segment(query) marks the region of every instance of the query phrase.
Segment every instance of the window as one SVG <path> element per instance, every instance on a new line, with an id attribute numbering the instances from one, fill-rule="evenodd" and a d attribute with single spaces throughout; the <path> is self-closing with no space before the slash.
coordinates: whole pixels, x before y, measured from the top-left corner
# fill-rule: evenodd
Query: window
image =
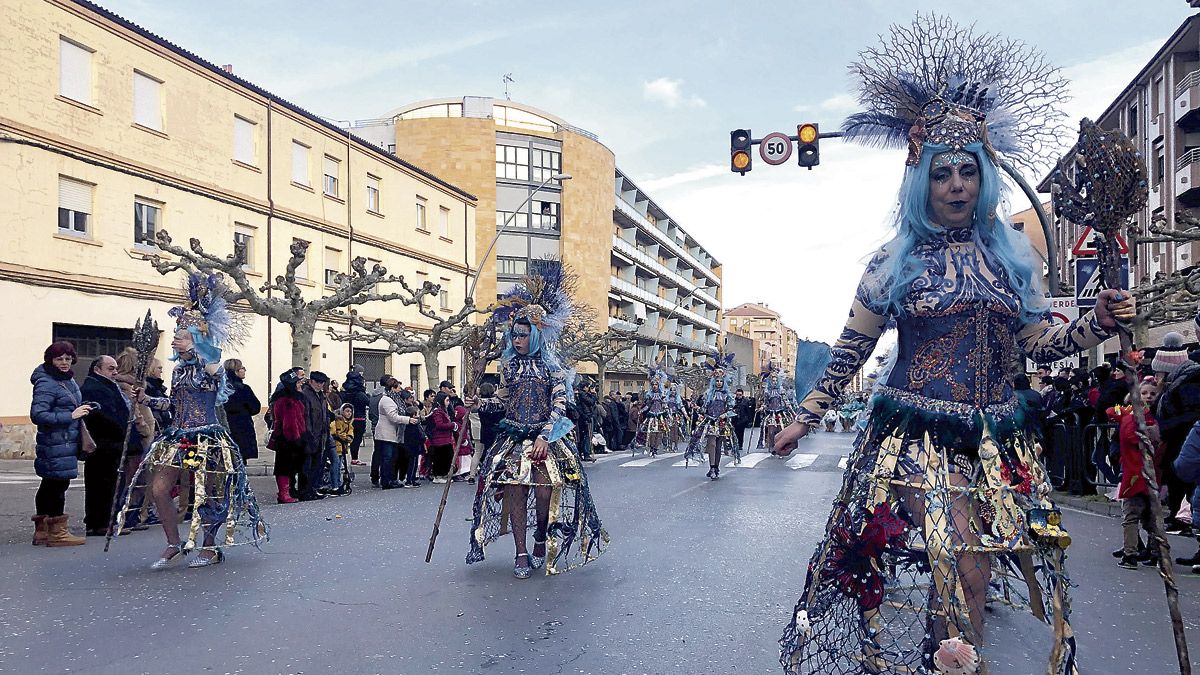
<path id="1" fill-rule="evenodd" d="M 60 83 L 59 92 L 61 96 L 89 105 L 92 103 L 92 58 L 93 50 L 60 36 Z"/>
<path id="2" fill-rule="evenodd" d="M 310 186 L 309 169 L 309 147 L 299 142 L 294 140 L 292 144 L 292 182 L 305 186 Z"/>
<path id="3" fill-rule="evenodd" d="M 439 298 L 440 308 L 444 310 L 450 310 L 449 292 L 445 289 L 441 289 L 439 292 Z"/>
<path id="4" fill-rule="evenodd" d="M 254 228 L 247 226 L 235 223 L 234 242 L 235 248 L 235 252 L 240 249 L 244 251 L 243 256 L 243 261 L 242 270 L 252 270 L 254 259 Z"/>
<path id="5" fill-rule="evenodd" d="M 141 245 L 154 246 L 156 233 L 161 225 L 161 204 L 138 198 L 134 204 L 134 242 Z"/>
<path id="6" fill-rule="evenodd" d="M 439 207 L 439 235 L 446 238 L 450 238 L 450 209 L 443 207 Z"/>
<path id="7" fill-rule="evenodd" d="M 452 383 L 456 383 L 456 374 L 457 368 L 456 366 L 448 365 L 446 368 L 446 379 Z"/>
<path id="8" fill-rule="evenodd" d="M 1162 147 L 1158 147 L 1156 150 L 1156 154 L 1154 167 L 1153 182 L 1155 186 L 1159 185 L 1162 181 L 1165 170 L 1165 156 Z"/>
<path id="9" fill-rule="evenodd" d="M 133 77 L 134 111 L 134 122 L 143 127 L 155 130 L 161 131 L 163 126 L 162 122 L 161 81 L 134 70 Z"/>
<path id="10" fill-rule="evenodd" d="M 295 278 L 299 280 L 308 280 L 308 258 L 306 257 L 295 270 Z M 297 238 L 293 238 L 292 243 L 302 243 L 306 245 L 310 242 Z"/>
<path id="11" fill-rule="evenodd" d="M 1130 137 L 1136 137 L 1138 133 L 1138 107 L 1135 103 L 1128 108 L 1128 125 Z"/>
<path id="12" fill-rule="evenodd" d="M 413 389 L 419 392 L 424 388 L 420 386 L 421 379 L 421 366 L 418 364 L 410 364 L 409 369 L 409 381 Z"/>
<path id="13" fill-rule="evenodd" d="M 530 177 L 531 181 L 539 183 L 546 181 L 553 175 L 561 170 L 561 153 L 545 150 L 534 149 L 531 154 L 532 164 L 532 172 Z M 557 184 L 557 181 L 553 181 L 552 184 Z"/>
<path id="14" fill-rule="evenodd" d="M 87 377 L 91 361 L 102 355 L 119 354 L 132 343 L 133 333 L 131 329 L 100 326 L 57 323 L 52 323 L 52 335 L 54 341 L 69 341 L 74 345 L 79 365 L 74 370 L 77 381 Z"/>
<path id="15" fill-rule="evenodd" d="M 338 197 L 338 186 L 339 166 L 340 162 L 336 159 L 325 155 L 324 160 L 324 173 L 323 190 L 326 195 L 334 197 Z"/>
<path id="16" fill-rule="evenodd" d="M 234 138 L 235 142 L 234 159 L 249 166 L 256 166 L 256 150 L 255 145 L 256 123 L 235 115 L 234 120 Z"/>
<path id="17" fill-rule="evenodd" d="M 502 179 L 529 181 L 529 148 L 523 147 L 496 145 L 496 177 Z"/>
<path id="18" fill-rule="evenodd" d="M 541 201 L 534 204 L 537 206 L 537 212 L 531 215 L 531 226 L 535 228 L 555 231 L 559 230 L 559 204 L 554 202 Z"/>
<path id="19" fill-rule="evenodd" d="M 423 231 L 428 232 L 426 220 L 426 200 L 421 197 L 417 197 L 415 207 L 416 229 Z"/>
<path id="20" fill-rule="evenodd" d="M 324 282 L 326 286 L 336 286 L 337 282 L 337 277 L 341 272 L 341 251 L 331 248 L 326 248 L 324 252 Z"/>
<path id="21" fill-rule="evenodd" d="M 380 178 L 367 174 L 367 210 L 374 213 L 380 213 Z"/>
<path id="22" fill-rule="evenodd" d="M 92 207 L 93 185 L 59 175 L 59 194 L 58 227 L 60 232 L 85 235 L 89 234 L 89 223 Z"/>
<path id="23" fill-rule="evenodd" d="M 521 276 L 527 274 L 527 260 L 523 258 L 501 257 L 497 257 L 497 273 L 501 275 L 506 275 Z"/>
<path id="24" fill-rule="evenodd" d="M 524 212 L 515 212 L 496 211 L 496 225 L 498 229 L 505 227 L 507 222 L 507 227 L 528 227 L 529 223 L 529 214 Z"/>

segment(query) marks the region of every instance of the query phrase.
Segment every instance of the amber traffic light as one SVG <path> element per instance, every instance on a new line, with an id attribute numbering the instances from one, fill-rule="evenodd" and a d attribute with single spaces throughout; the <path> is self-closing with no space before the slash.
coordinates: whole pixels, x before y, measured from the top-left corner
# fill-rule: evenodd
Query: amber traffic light
<path id="1" fill-rule="evenodd" d="M 819 164 L 819 126 L 815 123 L 804 123 L 797 126 L 797 143 L 798 165 L 810 169 Z"/>
<path id="2" fill-rule="evenodd" d="M 751 146 L 752 148 L 751 132 L 747 129 L 738 129 L 731 132 L 731 171 L 744 175 L 752 169 Z"/>

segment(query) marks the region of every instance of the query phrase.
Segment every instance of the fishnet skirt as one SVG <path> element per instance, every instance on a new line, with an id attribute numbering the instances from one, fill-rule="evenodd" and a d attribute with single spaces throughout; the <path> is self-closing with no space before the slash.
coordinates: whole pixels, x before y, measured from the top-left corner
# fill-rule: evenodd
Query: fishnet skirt
<path id="1" fill-rule="evenodd" d="M 1058 514 L 1048 497 L 1050 487 L 1020 409 L 1011 419 L 996 420 L 980 411 L 971 425 L 953 429 L 944 415 L 906 409 L 894 400 L 876 397 L 869 426 L 859 435 L 824 534 L 809 564 L 805 587 L 781 641 L 781 664 L 789 674 L 936 673 L 933 657 L 943 639 L 956 638 L 979 649 L 980 672 L 986 672 L 986 658 L 972 622 L 972 580 L 986 579 L 986 601 L 992 608 L 1011 607 L 1051 626 L 1048 673 L 1076 673 L 1075 643 L 1069 622 L 1069 580 L 1065 568 L 1067 536 L 1058 526 Z M 1004 635 L 992 633 L 992 644 L 1004 643 Z"/>
<path id="2" fill-rule="evenodd" d="M 532 440 L 518 441 L 502 435 L 487 452 L 481 463 L 480 477 L 483 482 L 474 502 L 469 551 L 465 561 L 470 564 L 484 560 L 486 546 L 509 533 L 510 517 L 504 497 L 506 485 L 528 486 L 527 529 L 537 528 L 536 487 L 550 487 L 550 504 L 547 528 L 547 555 L 546 574 L 553 575 L 593 561 L 603 553 L 609 541 L 609 535 L 603 528 L 591 496 L 587 480 L 571 435 L 563 439 L 551 443 L 548 457 L 543 464 L 544 474 L 534 471 L 535 463 L 527 456 L 533 445 Z M 538 481 L 539 475 L 546 476 L 545 482 Z"/>

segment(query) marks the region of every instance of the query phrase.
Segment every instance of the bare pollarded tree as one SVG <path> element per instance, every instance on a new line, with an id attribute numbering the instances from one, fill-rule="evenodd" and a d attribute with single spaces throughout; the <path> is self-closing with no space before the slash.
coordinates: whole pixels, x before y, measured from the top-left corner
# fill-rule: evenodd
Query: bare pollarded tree
<path id="1" fill-rule="evenodd" d="M 636 331 L 610 327 L 605 330 L 600 330 L 590 313 L 578 311 L 564 327 L 559 340 L 559 353 L 564 365 L 571 367 L 580 362 L 594 363 L 597 367 L 597 376 L 599 383 L 603 384 L 606 372 L 610 366 L 625 370 L 636 369 L 636 363 L 622 356 L 635 345 Z"/>
<path id="2" fill-rule="evenodd" d="M 472 316 L 489 314 L 492 308 L 478 308 L 471 297 L 467 297 L 458 309 L 448 312 L 432 306 L 426 300 L 439 297 L 440 286 L 427 282 L 414 288 L 399 278 L 404 304 L 415 306 L 421 315 L 430 321 L 430 327 L 417 327 L 401 322 L 389 326 L 380 319 L 364 320 L 355 312 L 348 313 L 349 329 L 343 333 L 330 327 L 328 334 L 338 341 L 384 342 L 390 352 L 397 354 L 420 353 L 423 359 L 429 388 L 436 389 L 440 379 L 440 353 L 467 344 L 473 336 Z"/>
<path id="3" fill-rule="evenodd" d="M 1161 272 L 1153 277 L 1144 278 L 1133 290 L 1137 303 L 1137 315 L 1135 321 L 1135 339 L 1140 344 L 1144 344 L 1147 329 L 1191 319 L 1196 316 L 1198 303 L 1200 299 L 1200 266 L 1192 266 L 1167 274 Z M 1175 228 L 1171 227 L 1161 215 L 1155 218 L 1147 228 L 1148 235 L 1139 235 L 1134 227 L 1129 230 L 1131 246 L 1154 243 L 1169 243 L 1183 245 L 1200 242 L 1200 219 L 1178 208 L 1175 213 Z"/>
<path id="4" fill-rule="evenodd" d="M 159 273 L 165 275 L 178 270 L 208 275 L 220 274 L 229 279 L 236 290 L 227 300 L 244 302 L 252 312 L 288 325 L 292 335 L 291 365 L 309 369 L 316 324 L 324 316 L 334 315 L 338 310 L 375 301 L 397 301 L 410 305 L 414 300 L 406 293 L 378 293 L 375 289 L 381 283 L 404 283 L 403 277 L 388 275 L 386 268 L 378 264 L 367 270 L 365 257 L 358 257 L 351 261 L 351 274 L 337 273 L 331 294 L 307 300 L 295 273 L 306 259 L 308 243 L 296 239 L 290 246 L 290 257 L 284 273 L 256 288 L 244 268 L 246 257 L 245 244 L 236 243 L 232 255 L 220 256 L 206 251 L 198 238 L 191 238 L 187 248 L 175 245 L 166 229 L 156 234 L 156 246 L 174 259 L 152 256 L 145 257 Z"/>

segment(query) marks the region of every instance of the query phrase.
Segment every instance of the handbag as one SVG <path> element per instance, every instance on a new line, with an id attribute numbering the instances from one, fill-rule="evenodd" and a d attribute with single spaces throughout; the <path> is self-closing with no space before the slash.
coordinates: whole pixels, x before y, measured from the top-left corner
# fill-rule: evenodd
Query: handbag
<path id="1" fill-rule="evenodd" d="M 80 427 L 80 441 L 77 453 L 77 457 L 82 460 L 88 459 L 95 451 L 97 446 L 84 420 L 82 418 L 78 420 Z M 76 408 L 80 405 L 71 391 L 63 382 L 58 382 L 71 399 Z"/>

